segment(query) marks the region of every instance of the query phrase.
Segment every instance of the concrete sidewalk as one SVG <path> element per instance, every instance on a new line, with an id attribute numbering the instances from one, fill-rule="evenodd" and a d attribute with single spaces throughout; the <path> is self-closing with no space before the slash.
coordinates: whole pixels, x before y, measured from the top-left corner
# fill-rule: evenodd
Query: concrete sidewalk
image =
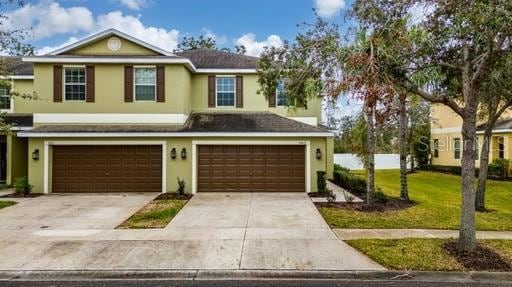
<path id="1" fill-rule="evenodd" d="M 459 230 L 446 230 L 424 229 L 333 229 L 336 234 L 341 240 L 364 239 L 390 239 L 413 238 L 457 238 L 459 234 Z M 477 231 L 477 239 L 501 239 L 512 240 L 512 232 L 508 231 Z"/>

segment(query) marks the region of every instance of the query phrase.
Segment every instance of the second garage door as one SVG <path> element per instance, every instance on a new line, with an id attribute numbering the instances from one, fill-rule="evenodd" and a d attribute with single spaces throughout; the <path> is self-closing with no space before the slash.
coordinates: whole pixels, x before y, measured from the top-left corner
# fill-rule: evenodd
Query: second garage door
<path id="1" fill-rule="evenodd" d="M 52 179 L 52 192 L 89 192 L 93 193 L 100 192 L 162 192 L 162 147 L 158 145 L 104 145 L 82 146 L 53 146 Z"/>
<path id="2" fill-rule="evenodd" d="M 301 145 L 203 145 L 198 147 L 198 192 L 231 192 L 235 191 L 248 192 L 305 192 L 305 147 Z"/>

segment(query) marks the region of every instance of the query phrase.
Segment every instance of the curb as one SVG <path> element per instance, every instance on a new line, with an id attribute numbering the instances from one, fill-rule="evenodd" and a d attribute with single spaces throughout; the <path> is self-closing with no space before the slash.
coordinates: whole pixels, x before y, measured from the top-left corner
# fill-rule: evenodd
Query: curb
<path id="1" fill-rule="evenodd" d="M 201 280 L 223 279 L 228 280 L 273 279 L 320 279 L 329 280 L 392 281 L 396 280 L 418 282 L 512 282 L 512 272 L 440 272 L 418 271 L 405 272 L 401 271 L 309 271 L 287 270 L 199 270 L 195 269 L 185 270 L 166 270 L 64 270 L 10 271 L 0 270 L 0 281 L 23 280 L 37 280 L 41 281 L 48 280 L 66 281 L 73 280 L 78 280 L 153 279 Z"/>

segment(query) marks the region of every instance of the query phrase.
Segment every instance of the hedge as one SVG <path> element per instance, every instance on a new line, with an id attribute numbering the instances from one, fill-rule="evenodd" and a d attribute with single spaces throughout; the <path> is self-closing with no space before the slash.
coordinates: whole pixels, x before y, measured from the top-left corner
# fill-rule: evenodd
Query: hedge
<path id="1" fill-rule="evenodd" d="M 333 179 L 334 183 L 343 188 L 347 190 L 357 196 L 364 196 L 366 193 L 366 187 L 367 187 L 365 179 L 354 175 L 347 172 L 343 170 L 335 170 L 333 173 Z"/>

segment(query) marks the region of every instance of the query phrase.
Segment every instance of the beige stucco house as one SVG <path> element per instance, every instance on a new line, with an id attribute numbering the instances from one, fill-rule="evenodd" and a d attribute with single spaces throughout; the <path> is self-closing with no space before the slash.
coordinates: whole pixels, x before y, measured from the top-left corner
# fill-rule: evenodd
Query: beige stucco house
<path id="1" fill-rule="evenodd" d="M 321 97 L 310 100 L 307 109 L 290 109 L 285 106 L 286 98 L 280 89 L 268 100 L 257 92 L 256 58 L 212 50 L 196 50 L 178 53 L 165 51 L 113 29 L 94 35 L 46 55 L 7 59 L 11 71 L 12 89 L 22 94 L 36 94 L 36 99 L 8 98 L 9 92 L 5 90 L 6 98 L 3 108 L 7 112 L 6 119 L 12 126 L 12 133 L 3 136 L 0 150 L 5 157 L 2 168 L 5 172 L 3 179 L 10 185 L 15 177 L 27 175 L 36 193 L 65 192 L 118 192 L 143 191 L 168 192 L 177 190 L 177 178 L 185 179 L 187 192 L 216 191 L 286 191 L 307 192 L 316 190 L 316 171 L 325 171 L 332 175 L 333 157 L 333 135 L 321 127 Z"/>
<path id="2" fill-rule="evenodd" d="M 433 165 L 452 166 L 460 166 L 462 153 L 462 137 L 461 133 L 462 121 L 461 117 L 448 107 L 442 104 L 433 104 L 431 107 L 431 152 Z M 512 111 L 507 111 L 495 125 L 490 150 L 490 159 L 512 159 Z M 482 121 L 477 128 L 478 147 L 480 152 L 483 142 L 483 136 L 485 127 Z M 479 156 L 475 164 L 479 165 Z"/>

